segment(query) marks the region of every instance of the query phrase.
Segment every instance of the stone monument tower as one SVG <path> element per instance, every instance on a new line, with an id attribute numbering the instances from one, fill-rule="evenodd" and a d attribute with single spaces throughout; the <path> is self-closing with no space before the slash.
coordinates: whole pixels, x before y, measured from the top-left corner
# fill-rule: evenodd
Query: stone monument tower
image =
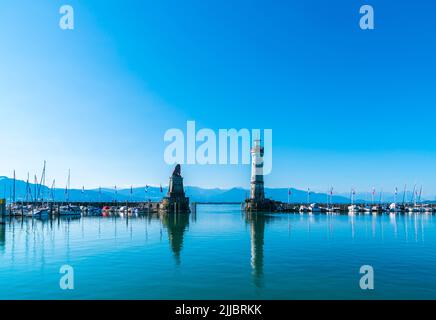
<path id="1" fill-rule="evenodd" d="M 180 164 L 177 164 L 169 180 L 169 187 L 168 191 L 167 196 L 163 198 L 159 208 L 162 213 L 190 213 L 189 202 L 189 198 L 185 196 L 184 188 L 183 183 L 183 178 L 181 175 L 181 168 Z"/>

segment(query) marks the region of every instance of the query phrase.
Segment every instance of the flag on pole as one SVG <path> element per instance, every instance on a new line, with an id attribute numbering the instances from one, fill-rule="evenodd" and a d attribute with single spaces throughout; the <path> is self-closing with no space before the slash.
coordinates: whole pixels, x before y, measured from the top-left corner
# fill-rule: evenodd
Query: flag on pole
<path id="1" fill-rule="evenodd" d="M 289 205 L 291 193 L 291 189 L 289 186 L 288 191 L 288 198 L 287 201 Z"/>

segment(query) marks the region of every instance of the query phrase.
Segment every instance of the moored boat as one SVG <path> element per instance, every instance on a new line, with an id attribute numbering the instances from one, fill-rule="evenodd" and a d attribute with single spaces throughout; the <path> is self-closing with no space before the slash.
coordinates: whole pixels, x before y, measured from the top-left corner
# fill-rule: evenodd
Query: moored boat
<path id="1" fill-rule="evenodd" d="M 72 215 L 81 215 L 81 210 L 79 206 L 71 205 L 67 205 L 59 207 L 59 215 L 63 216 Z"/>

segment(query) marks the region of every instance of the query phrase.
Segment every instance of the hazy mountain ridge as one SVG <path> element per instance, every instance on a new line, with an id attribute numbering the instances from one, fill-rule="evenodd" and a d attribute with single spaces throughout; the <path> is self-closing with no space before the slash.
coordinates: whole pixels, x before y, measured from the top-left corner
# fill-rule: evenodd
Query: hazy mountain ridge
<path id="1" fill-rule="evenodd" d="M 67 195 L 65 188 L 56 188 L 54 192 L 54 199 L 57 201 L 66 201 L 67 197 L 72 201 L 99 201 L 110 202 L 116 200 L 121 202 L 126 201 L 159 201 L 166 195 L 168 188 L 162 186 L 162 193 L 159 187 L 150 187 L 145 187 L 125 188 L 116 190 L 113 188 L 87 189 L 83 191 L 80 189 L 71 189 Z M 185 186 L 186 195 L 190 197 L 191 202 L 243 202 L 249 194 L 249 190 L 241 188 L 221 189 L 217 188 L 209 189 L 192 186 Z M 288 188 L 265 188 L 265 196 L 278 201 L 287 202 L 288 200 Z M 13 191 L 13 180 L 7 177 L 0 177 L 0 198 L 12 199 Z M 307 191 L 291 188 L 291 194 L 289 197 L 290 202 L 295 202 L 304 203 L 308 201 Z M 26 200 L 26 182 L 21 180 L 16 180 L 15 185 L 16 201 Z M 325 193 L 310 192 L 309 202 L 324 203 L 331 197 Z M 334 203 L 349 203 L 351 198 L 344 193 L 333 195 L 332 199 Z M 44 197 L 44 199 L 52 198 L 52 192 L 48 186 L 42 186 L 39 192 L 39 198 Z M 368 193 L 358 193 L 355 195 L 356 203 L 371 202 Z M 29 183 L 29 187 L 31 191 L 32 195 L 27 197 L 30 200 L 35 198 L 35 193 L 38 198 L 38 188 L 35 184 Z M 394 201 L 394 195 L 386 192 L 383 196 L 383 201 L 390 202 Z M 413 198 L 413 192 L 406 192 L 406 202 Z M 403 194 L 398 193 L 397 198 L 398 203 L 402 201 Z M 375 202 L 379 202 L 379 193 L 375 197 Z"/>

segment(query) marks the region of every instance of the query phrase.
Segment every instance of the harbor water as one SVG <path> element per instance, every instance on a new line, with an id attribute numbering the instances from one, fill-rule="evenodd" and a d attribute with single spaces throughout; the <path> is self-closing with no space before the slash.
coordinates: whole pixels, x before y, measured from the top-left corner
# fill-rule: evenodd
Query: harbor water
<path id="1" fill-rule="evenodd" d="M 0 231 L 0 299 L 436 299 L 436 216 L 429 214 L 366 215 L 286 214 L 246 214 L 240 210 L 240 206 L 224 205 L 199 205 L 194 215 L 147 215 L 136 217 L 86 217 L 43 220 L 27 218 L 7 218 Z M 372 266 L 374 271 L 374 290 L 362 290 L 359 285 L 362 275 L 358 272 L 363 265 Z M 63 265 L 71 266 L 74 271 L 74 290 L 62 290 L 59 284 L 63 275 L 59 272 Z"/>

